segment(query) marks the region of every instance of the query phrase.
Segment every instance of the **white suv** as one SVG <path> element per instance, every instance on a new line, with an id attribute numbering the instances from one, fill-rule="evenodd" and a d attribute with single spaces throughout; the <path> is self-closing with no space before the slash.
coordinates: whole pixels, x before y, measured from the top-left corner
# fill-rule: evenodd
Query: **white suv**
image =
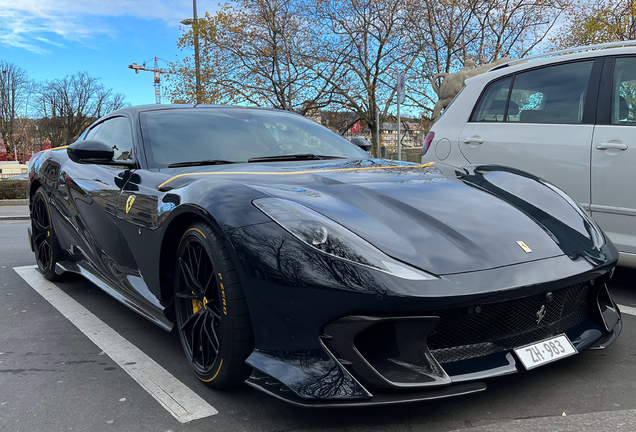
<path id="1" fill-rule="evenodd" d="M 486 163 L 510 166 L 530 172 L 559 186 L 567 192 L 589 212 L 621 252 L 620 264 L 636 268 L 636 47 L 631 40 L 619 48 L 607 48 L 607 44 L 590 49 L 584 46 L 579 53 L 556 56 L 517 60 L 495 67 L 488 72 L 468 80 L 465 86 L 434 125 L 425 141 L 422 160 L 440 162 L 460 167 L 467 164 Z"/>

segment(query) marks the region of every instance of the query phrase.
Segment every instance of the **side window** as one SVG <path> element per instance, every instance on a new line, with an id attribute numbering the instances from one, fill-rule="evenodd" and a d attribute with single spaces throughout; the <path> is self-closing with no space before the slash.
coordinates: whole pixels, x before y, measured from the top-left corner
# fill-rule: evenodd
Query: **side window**
<path id="1" fill-rule="evenodd" d="M 94 139 L 100 140 L 111 146 L 114 151 L 114 160 L 132 160 L 132 138 L 130 125 L 128 119 L 124 117 L 116 117 L 103 122 L 102 124 L 93 136 Z"/>
<path id="2" fill-rule="evenodd" d="M 506 104 L 512 79 L 511 77 L 491 83 L 483 94 L 475 110 L 471 119 L 472 122 L 503 122 L 504 120 Z"/>
<path id="3" fill-rule="evenodd" d="M 635 113 L 636 105 L 636 58 L 617 58 L 615 64 L 612 94 L 611 123 L 617 125 L 636 125 L 636 117 Z"/>
<path id="4" fill-rule="evenodd" d="M 86 136 L 86 139 L 93 139 L 94 136 L 98 130 L 101 126 L 101 124 L 98 124 L 98 125 L 91 129 Z"/>
<path id="5" fill-rule="evenodd" d="M 86 128 L 75 140 L 74 142 L 80 141 L 85 139 L 86 136 L 88 131 L 88 128 Z"/>
<path id="6" fill-rule="evenodd" d="M 590 76 L 592 71 L 593 61 L 585 61 L 541 68 L 516 75 L 510 98 L 507 121 L 523 123 L 577 124 L 582 122 L 585 100 Z"/>

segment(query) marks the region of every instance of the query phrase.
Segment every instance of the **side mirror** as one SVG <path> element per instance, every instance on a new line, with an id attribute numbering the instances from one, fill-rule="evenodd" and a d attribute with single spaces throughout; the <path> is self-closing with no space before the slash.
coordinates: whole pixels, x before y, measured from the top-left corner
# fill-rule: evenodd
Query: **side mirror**
<path id="1" fill-rule="evenodd" d="M 73 162 L 87 164 L 121 165 L 126 166 L 131 166 L 135 164 L 131 161 L 120 161 L 114 160 L 114 151 L 111 146 L 99 140 L 85 140 L 75 142 L 67 147 L 67 153 L 69 157 Z"/>
<path id="2" fill-rule="evenodd" d="M 371 143 L 365 139 L 360 137 L 353 137 L 355 138 L 351 138 L 350 142 L 358 146 L 365 151 L 369 151 L 372 147 Z"/>

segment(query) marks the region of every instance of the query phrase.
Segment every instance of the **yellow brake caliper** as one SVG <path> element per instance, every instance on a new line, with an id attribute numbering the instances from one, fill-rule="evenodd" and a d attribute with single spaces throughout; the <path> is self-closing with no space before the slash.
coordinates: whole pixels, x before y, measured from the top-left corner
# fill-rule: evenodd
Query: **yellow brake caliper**
<path id="1" fill-rule="evenodd" d="M 202 305 L 201 301 L 197 300 L 192 300 L 193 313 L 195 313 L 195 315 L 198 311 L 202 309 Z M 195 294 L 194 292 L 191 293 Z"/>

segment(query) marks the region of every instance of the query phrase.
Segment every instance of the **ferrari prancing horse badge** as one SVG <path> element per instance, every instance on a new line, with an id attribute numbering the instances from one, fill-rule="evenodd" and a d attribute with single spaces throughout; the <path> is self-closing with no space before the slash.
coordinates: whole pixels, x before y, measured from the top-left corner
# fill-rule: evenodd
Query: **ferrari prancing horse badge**
<path id="1" fill-rule="evenodd" d="M 527 253 L 531 253 L 532 251 L 533 250 L 524 243 L 526 242 L 520 241 L 515 242 Z"/>
<path id="2" fill-rule="evenodd" d="M 132 196 L 129 196 L 126 202 L 126 214 L 128 214 L 134 202 L 136 197 L 135 195 L 130 195 Z"/>

